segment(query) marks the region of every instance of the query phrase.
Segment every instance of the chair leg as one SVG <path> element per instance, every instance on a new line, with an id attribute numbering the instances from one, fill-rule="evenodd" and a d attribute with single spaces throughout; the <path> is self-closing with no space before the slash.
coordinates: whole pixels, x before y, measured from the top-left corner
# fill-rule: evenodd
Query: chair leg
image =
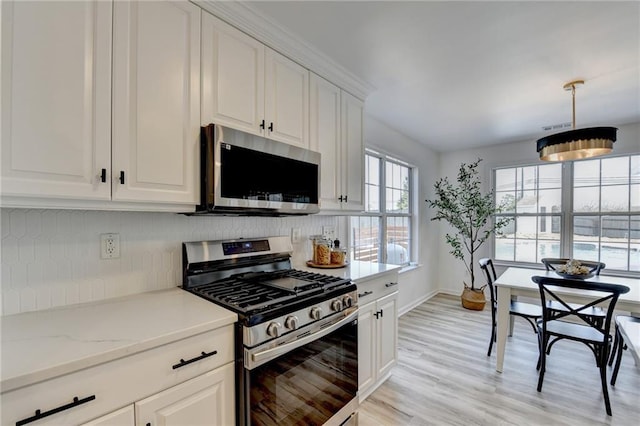
<path id="1" fill-rule="evenodd" d="M 608 365 L 612 367 L 613 363 L 618 347 L 618 342 L 619 336 L 618 327 L 616 323 L 614 337 L 615 335 L 614 342 L 612 348 L 612 350 L 608 361 Z"/>
<path id="2" fill-rule="evenodd" d="M 613 351 L 616 352 L 616 360 L 614 369 L 612 375 L 610 384 L 614 387 L 617 377 L 620 366 L 622 355 L 624 348 L 624 343 L 622 338 L 618 330 L 616 330 L 616 338 L 615 340 L 617 348 L 614 348 Z"/>
<path id="3" fill-rule="evenodd" d="M 612 416 L 612 413 L 610 401 L 608 393 L 607 379 L 606 376 L 606 370 L 607 350 L 607 346 L 602 346 L 600 349 L 599 365 L 600 375 L 605 404 L 606 411 L 609 416 Z"/>
<path id="4" fill-rule="evenodd" d="M 492 330 L 489 347 L 488 349 L 487 356 L 490 356 L 492 351 L 492 347 L 494 342 L 496 339 L 496 325 L 494 324 L 492 328 Z"/>
<path id="5" fill-rule="evenodd" d="M 538 362 L 539 374 L 539 378 L 537 387 L 537 391 L 540 392 L 542 388 L 545 370 L 546 362 L 546 351 L 545 349 L 547 338 L 540 333 L 539 334 L 539 358 Z"/>

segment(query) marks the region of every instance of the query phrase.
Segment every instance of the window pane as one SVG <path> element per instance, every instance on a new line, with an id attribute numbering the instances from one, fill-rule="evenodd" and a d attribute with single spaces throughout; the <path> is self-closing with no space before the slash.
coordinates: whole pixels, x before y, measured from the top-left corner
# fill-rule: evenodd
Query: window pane
<path id="1" fill-rule="evenodd" d="M 536 241 L 534 240 L 516 239 L 516 253 L 515 260 L 522 262 L 529 262 L 536 263 Z"/>
<path id="2" fill-rule="evenodd" d="M 516 168 L 510 168 L 508 169 L 499 169 L 495 170 L 495 187 L 496 191 L 511 190 L 512 192 L 515 188 L 516 176 Z"/>
<path id="3" fill-rule="evenodd" d="M 496 198 L 496 205 L 502 205 L 506 207 L 503 213 L 511 213 L 515 212 L 515 193 L 512 191 L 509 192 L 503 191 L 499 192 L 496 192 L 495 196 Z"/>
<path id="4" fill-rule="evenodd" d="M 511 261 L 515 260 L 515 239 L 502 236 L 496 236 L 495 241 L 495 254 L 494 256 L 496 260 L 502 260 Z"/>
<path id="5" fill-rule="evenodd" d="M 556 258 L 560 257 L 560 241 L 548 241 L 542 240 L 538 242 L 538 254 L 536 262 L 540 262 L 542 258 L 548 257 L 552 257 Z"/>
<path id="6" fill-rule="evenodd" d="M 545 190 L 540 190 L 538 194 L 539 213 L 555 213 L 561 211 L 561 189 L 547 189 Z"/>
<path id="7" fill-rule="evenodd" d="M 516 208 L 516 212 L 521 214 L 524 213 L 537 213 L 537 195 L 535 190 L 528 190 L 519 192 L 519 196 L 517 200 Z"/>
<path id="8" fill-rule="evenodd" d="M 379 217 L 366 217 L 351 217 L 352 243 L 350 258 L 356 260 L 378 262 L 380 258 L 379 252 L 380 230 Z"/>
<path id="9" fill-rule="evenodd" d="M 516 238 L 535 238 L 536 234 L 536 217 L 532 217 L 526 216 L 528 217 L 518 217 L 516 220 Z"/>
<path id="10" fill-rule="evenodd" d="M 387 256 L 386 263 L 402 265 L 409 262 L 410 243 L 409 234 L 409 217 L 387 217 Z"/>
<path id="11" fill-rule="evenodd" d="M 529 190 L 536 189 L 537 185 L 536 184 L 537 169 L 536 165 L 531 167 L 524 167 L 519 169 L 517 186 L 519 190 Z"/>
<path id="12" fill-rule="evenodd" d="M 552 164 L 548 165 L 538 166 L 539 180 L 538 187 L 542 189 L 553 188 L 561 188 L 562 170 L 562 164 Z"/>
<path id="13" fill-rule="evenodd" d="M 605 212 L 618 211 L 628 211 L 629 205 L 629 185 L 613 185 L 611 186 L 605 186 L 601 187 L 601 211 Z"/>
<path id="14" fill-rule="evenodd" d="M 629 269 L 633 271 L 640 271 L 640 215 L 636 215 L 634 216 L 630 216 L 630 252 Z"/>
<path id="15" fill-rule="evenodd" d="M 636 155 L 631 157 L 630 162 L 630 183 L 640 183 L 640 155 Z"/>
<path id="16" fill-rule="evenodd" d="M 582 188 L 575 188 L 573 192 L 573 212 L 599 212 L 599 187 L 584 187 Z"/>
<path id="17" fill-rule="evenodd" d="M 574 186 L 586 186 L 599 185 L 600 181 L 600 160 L 587 160 L 583 161 L 577 161 L 573 163 Z"/>
<path id="18" fill-rule="evenodd" d="M 601 172 L 602 176 L 601 181 L 601 185 L 613 185 L 622 183 L 627 184 L 629 177 L 629 157 L 619 157 L 617 158 L 601 159 Z"/>
<path id="19" fill-rule="evenodd" d="M 371 185 L 367 184 L 365 187 L 365 211 L 370 212 L 380 212 L 379 186 L 375 185 Z"/>
<path id="20" fill-rule="evenodd" d="M 635 212 L 639 212 L 640 210 L 640 184 L 634 184 L 630 186 L 630 211 Z"/>

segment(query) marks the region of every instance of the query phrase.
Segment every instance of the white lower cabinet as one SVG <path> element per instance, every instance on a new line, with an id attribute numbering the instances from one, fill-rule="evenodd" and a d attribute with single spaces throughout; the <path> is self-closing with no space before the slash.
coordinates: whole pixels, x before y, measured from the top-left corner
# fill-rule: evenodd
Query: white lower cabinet
<path id="1" fill-rule="evenodd" d="M 235 424 L 235 416 L 234 397 L 235 393 L 234 380 L 234 367 L 232 362 L 224 366 L 166 390 L 143 400 L 135 403 L 136 426 L 155 425 L 172 426 L 211 425 L 230 426 Z"/>
<path id="2" fill-rule="evenodd" d="M 397 323 L 398 275 L 396 271 L 380 277 L 363 281 L 356 281 L 358 288 L 359 307 L 358 322 L 358 357 L 359 397 L 361 402 L 388 378 L 397 361 Z"/>
<path id="3" fill-rule="evenodd" d="M 134 405 L 132 404 L 123 408 L 102 416 L 98 418 L 83 424 L 82 426 L 123 426 L 134 425 L 135 420 L 134 413 Z"/>
<path id="4" fill-rule="evenodd" d="M 234 375 L 233 324 L 127 356 L 9 391 L 0 394 L 2 408 L 0 424 L 69 425 L 85 424 L 98 425 L 184 425 L 204 424 L 226 426 L 234 423 Z M 129 415 L 135 405 L 135 422 Z"/>

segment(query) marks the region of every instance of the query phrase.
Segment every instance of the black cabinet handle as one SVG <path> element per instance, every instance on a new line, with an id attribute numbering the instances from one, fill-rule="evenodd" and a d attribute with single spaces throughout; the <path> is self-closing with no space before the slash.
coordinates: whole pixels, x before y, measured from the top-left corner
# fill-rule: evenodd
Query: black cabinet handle
<path id="1" fill-rule="evenodd" d="M 343 197 L 341 194 L 338 198 L 338 199 L 341 203 L 343 201 Z"/>
<path id="2" fill-rule="evenodd" d="M 102 168 L 100 178 L 102 183 L 105 183 L 106 181 L 106 169 L 104 168 Z"/>
<path id="3" fill-rule="evenodd" d="M 388 282 L 390 283 L 386 283 L 385 286 L 385 287 L 389 288 L 387 287 L 391 287 L 394 286 L 398 284 L 397 282 Z"/>
<path id="4" fill-rule="evenodd" d="M 365 291 L 364 293 L 360 293 L 358 294 L 358 298 L 362 298 L 367 296 L 373 294 L 373 291 Z"/>
<path id="5" fill-rule="evenodd" d="M 379 312 L 381 318 L 382 316 L 383 318 L 383 312 L 382 308 Z"/>
<path id="6" fill-rule="evenodd" d="M 263 119 L 259 127 L 264 130 L 265 128 L 265 120 Z"/>
<path id="7" fill-rule="evenodd" d="M 120 171 L 120 175 L 119 180 L 120 184 L 125 184 L 125 173 L 124 171 Z"/>
<path id="8" fill-rule="evenodd" d="M 273 122 L 271 122 L 268 129 L 272 132 L 273 130 Z"/>
<path id="9" fill-rule="evenodd" d="M 39 409 L 35 410 L 35 415 L 16 422 L 16 426 L 21 426 L 41 419 L 60 412 L 77 406 L 91 401 L 96 399 L 95 395 L 91 395 L 91 396 L 81 399 L 77 397 L 73 397 L 73 402 L 61 406 L 48 411 L 43 412 Z"/>
<path id="10" fill-rule="evenodd" d="M 186 361 L 184 359 L 180 359 L 180 362 L 172 366 L 173 369 L 181 368 L 181 367 L 206 358 L 214 355 L 217 354 L 217 351 L 213 351 L 209 353 L 207 353 L 203 351 L 200 356 L 190 359 Z"/>
<path id="11" fill-rule="evenodd" d="M 379 312 L 375 312 L 374 315 L 377 320 L 379 317 Z"/>
<path id="12" fill-rule="evenodd" d="M 348 201 L 348 197 L 346 194 L 344 197 L 344 202 L 346 203 Z"/>

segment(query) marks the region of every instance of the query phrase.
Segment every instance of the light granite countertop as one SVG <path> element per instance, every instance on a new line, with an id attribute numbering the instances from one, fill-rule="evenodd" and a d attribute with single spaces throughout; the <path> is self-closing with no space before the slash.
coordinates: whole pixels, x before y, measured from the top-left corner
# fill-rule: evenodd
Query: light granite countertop
<path id="1" fill-rule="evenodd" d="M 238 321 L 236 314 L 176 287 L 172 289 L 156 291 L 84 304 L 80 304 L 42 311 L 24 313 L 0 317 L 1 346 L 0 351 L 0 391 L 5 392 L 95 365 L 106 362 L 215 329 Z"/>

